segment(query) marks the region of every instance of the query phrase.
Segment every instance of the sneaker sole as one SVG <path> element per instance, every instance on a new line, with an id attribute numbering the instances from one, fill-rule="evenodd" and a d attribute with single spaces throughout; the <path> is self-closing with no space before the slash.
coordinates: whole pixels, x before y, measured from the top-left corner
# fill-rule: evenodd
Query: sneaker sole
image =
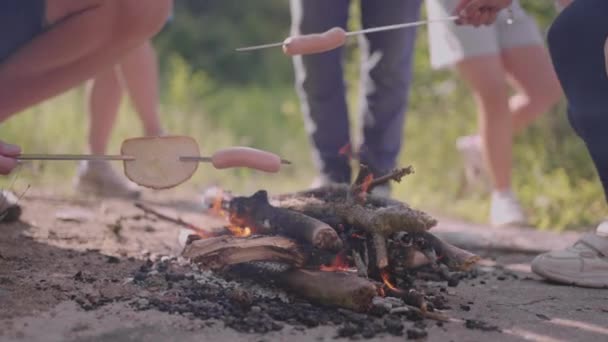
<path id="1" fill-rule="evenodd" d="M 558 284 L 574 286 L 589 288 L 608 289 L 608 275 L 606 276 L 606 280 L 600 284 L 593 282 L 584 281 L 576 280 L 572 280 L 571 278 L 558 275 L 547 272 L 533 263 L 531 264 L 531 270 L 536 274 L 547 280 L 558 283 Z"/>

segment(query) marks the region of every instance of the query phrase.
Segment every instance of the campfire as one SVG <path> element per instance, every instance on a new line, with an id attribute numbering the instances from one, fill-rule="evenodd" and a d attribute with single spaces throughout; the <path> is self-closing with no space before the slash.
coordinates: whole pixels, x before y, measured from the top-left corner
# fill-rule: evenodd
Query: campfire
<path id="1" fill-rule="evenodd" d="M 229 271 L 233 268 L 246 266 L 256 270 L 247 274 L 262 281 L 277 284 L 285 290 L 318 304 L 366 313 L 372 310 L 374 301 L 381 297 L 397 297 L 422 316 L 433 319 L 446 320 L 445 316 L 428 305 L 424 292 L 414 287 L 422 266 L 426 275 L 453 285 L 478 261 L 478 257 L 443 241 L 428 231 L 438 223 L 431 216 L 400 201 L 373 195 L 372 191 L 375 187 L 391 181 L 400 182 L 402 178 L 414 172 L 411 167 L 399 169 L 376 179 L 363 164 L 353 185 L 332 185 L 306 191 L 269 197 L 266 191 L 259 191 L 249 197 L 235 197 L 222 193 L 214 199 L 210 209 L 227 220 L 225 226 L 211 232 L 193 229 L 197 233 L 190 236 L 181 255 L 202 269 L 220 273 Z"/>

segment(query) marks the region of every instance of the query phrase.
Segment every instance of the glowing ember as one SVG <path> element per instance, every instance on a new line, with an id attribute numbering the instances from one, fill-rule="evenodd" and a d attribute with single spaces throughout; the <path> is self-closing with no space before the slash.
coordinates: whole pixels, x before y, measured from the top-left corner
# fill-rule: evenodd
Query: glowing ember
<path id="1" fill-rule="evenodd" d="M 350 267 L 349 267 L 343 252 L 340 252 L 332 262 L 329 266 L 323 265 L 320 266 L 320 270 L 323 271 L 331 272 L 342 271 L 349 271 Z"/>
<path id="2" fill-rule="evenodd" d="M 361 184 L 360 189 L 361 189 L 359 194 L 358 195 L 361 200 L 365 200 L 367 195 L 367 192 L 370 186 L 374 179 L 373 173 L 372 175 L 371 173 L 366 176 Z"/>
<path id="3" fill-rule="evenodd" d="M 390 277 L 387 270 L 383 270 L 381 273 L 381 277 L 385 286 L 389 288 L 391 290 L 397 292 L 402 292 L 402 291 L 390 282 Z"/>
<path id="4" fill-rule="evenodd" d="M 362 234 L 354 233 L 351 234 L 352 238 L 360 239 L 363 240 L 367 238 Z"/>
<path id="5" fill-rule="evenodd" d="M 352 156 L 351 144 L 349 142 L 339 149 L 339 155 L 348 157 L 350 159 Z"/>
<path id="6" fill-rule="evenodd" d="M 226 228 L 236 237 L 247 237 L 251 235 L 252 233 L 250 228 L 248 227 L 241 228 L 241 227 L 231 225 Z"/>

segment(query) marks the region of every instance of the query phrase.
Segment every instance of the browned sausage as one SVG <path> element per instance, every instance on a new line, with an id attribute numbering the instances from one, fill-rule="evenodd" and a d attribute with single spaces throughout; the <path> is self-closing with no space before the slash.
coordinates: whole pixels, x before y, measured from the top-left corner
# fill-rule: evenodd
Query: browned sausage
<path id="1" fill-rule="evenodd" d="M 292 56 L 306 54 L 314 54 L 329 51 L 341 46 L 345 43 L 347 37 L 344 29 L 337 27 L 335 27 L 327 31 L 319 34 L 313 34 L 290 37 L 285 40 L 283 44 L 283 50 L 285 54 Z"/>
<path id="2" fill-rule="evenodd" d="M 272 153 L 247 147 L 232 147 L 217 151 L 211 156 L 213 166 L 218 169 L 222 169 L 240 167 L 245 167 L 267 172 L 275 173 L 279 171 L 281 167 L 281 161 L 280 157 Z"/>

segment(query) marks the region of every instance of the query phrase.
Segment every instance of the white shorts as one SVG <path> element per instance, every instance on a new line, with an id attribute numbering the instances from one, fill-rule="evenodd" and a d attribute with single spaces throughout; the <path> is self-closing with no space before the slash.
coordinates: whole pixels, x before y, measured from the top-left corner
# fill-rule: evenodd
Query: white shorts
<path id="1" fill-rule="evenodd" d="M 471 26 L 459 26 L 452 22 L 439 22 L 429 24 L 428 34 L 432 67 L 436 69 L 452 66 L 469 57 L 488 55 L 499 55 L 501 51 L 516 47 L 544 44 L 544 39 L 534 19 L 525 12 L 521 7 L 518 0 L 514 0 L 512 7 L 514 21 L 511 25 L 507 23 L 509 16 L 508 11 L 504 10 L 499 13 L 496 23 L 490 26 L 484 26 L 476 28 Z M 437 19 L 451 16 L 454 9 L 459 0 L 427 0 L 426 5 L 428 20 Z"/>

